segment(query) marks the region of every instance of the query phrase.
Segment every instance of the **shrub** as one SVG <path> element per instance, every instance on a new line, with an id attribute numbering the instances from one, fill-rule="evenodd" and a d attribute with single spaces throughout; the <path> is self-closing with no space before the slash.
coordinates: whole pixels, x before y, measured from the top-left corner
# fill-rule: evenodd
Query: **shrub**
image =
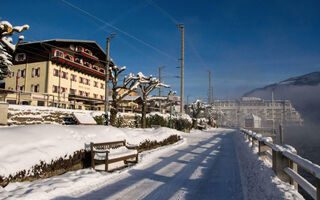
<path id="1" fill-rule="evenodd" d="M 186 119 L 173 119 L 173 122 L 174 128 L 180 131 L 190 130 L 192 127 L 192 123 L 191 123 Z"/>
<path id="2" fill-rule="evenodd" d="M 93 117 L 97 124 L 100 125 L 104 125 L 105 119 L 104 115 L 99 115 L 101 116 L 97 116 Z"/>
<path id="3" fill-rule="evenodd" d="M 149 128 L 153 125 L 158 125 L 164 127 L 168 127 L 169 125 L 169 124 L 168 120 L 167 120 L 161 116 L 156 114 L 154 115 L 149 115 L 146 119 L 147 128 L 148 126 Z"/>

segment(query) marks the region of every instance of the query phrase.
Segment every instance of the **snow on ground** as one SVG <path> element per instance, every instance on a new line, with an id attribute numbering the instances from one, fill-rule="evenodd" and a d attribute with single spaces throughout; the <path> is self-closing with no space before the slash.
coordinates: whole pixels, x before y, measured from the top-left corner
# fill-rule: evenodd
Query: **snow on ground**
<path id="1" fill-rule="evenodd" d="M 293 191 L 291 186 L 282 182 L 275 177 L 271 169 L 263 162 L 258 160 L 256 155 L 250 149 L 238 132 L 230 129 L 224 129 L 218 128 L 205 131 L 193 131 L 189 134 L 181 134 L 185 139 L 175 144 L 144 152 L 139 155 L 139 163 L 130 167 L 110 173 L 94 171 L 90 169 L 85 169 L 69 172 L 59 176 L 38 180 L 32 182 L 12 183 L 0 191 L 0 199 L 52 199 L 59 200 L 82 199 L 278 199 L 303 199 L 300 195 Z M 140 129 L 134 129 L 134 135 L 139 135 Z"/>
<path id="2" fill-rule="evenodd" d="M 29 170 L 33 165 L 38 164 L 40 160 L 44 161 L 48 163 L 52 160 L 66 155 L 72 155 L 75 151 L 87 148 L 89 147 L 90 142 L 103 142 L 123 140 L 126 139 L 127 142 L 131 144 L 138 145 L 146 139 L 159 141 L 163 140 L 171 135 L 180 135 L 181 132 L 171 129 L 166 128 L 150 129 L 140 129 L 118 128 L 94 125 L 95 126 L 69 126 L 44 124 L 40 125 L 35 125 L 8 127 L 0 127 L 0 175 L 8 176 L 9 174 L 13 174 L 21 170 Z"/>
<path id="3" fill-rule="evenodd" d="M 83 110 L 66 109 L 62 108 L 52 107 L 36 106 L 24 105 L 17 105 L 9 104 L 9 113 L 14 114 L 26 112 L 37 113 L 37 112 L 41 112 L 41 114 L 47 114 L 51 112 L 57 112 L 74 113 L 90 114 L 91 115 L 94 117 L 95 116 L 104 114 L 104 112 L 102 111 Z"/>
<path id="4" fill-rule="evenodd" d="M 249 147 L 249 141 L 245 141 L 243 136 L 241 134 L 237 134 L 235 137 L 236 142 L 237 152 L 241 174 L 241 179 L 243 188 L 247 188 L 243 191 L 245 199 L 249 200 L 253 200 L 260 199 L 258 200 L 281 199 L 293 199 L 297 200 L 300 199 L 304 199 L 294 188 L 293 186 L 287 183 L 283 182 L 277 177 L 272 169 L 272 164 L 267 160 L 263 160 L 259 158 L 257 153 L 259 149 L 255 146 L 255 148 Z M 263 191 L 263 193 L 260 192 Z"/>

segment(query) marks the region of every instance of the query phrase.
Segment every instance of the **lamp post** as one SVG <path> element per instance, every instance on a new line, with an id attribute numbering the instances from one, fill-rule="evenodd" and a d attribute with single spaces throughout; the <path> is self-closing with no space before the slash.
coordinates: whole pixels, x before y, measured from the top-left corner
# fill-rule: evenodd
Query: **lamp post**
<path id="1" fill-rule="evenodd" d="M 117 35 L 115 34 L 111 34 L 111 35 L 107 37 L 106 52 L 106 68 L 105 85 L 105 125 L 108 125 L 108 120 L 109 96 L 109 64 L 110 60 L 109 56 L 110 46 L 110 39 L 115 37 Z"/>

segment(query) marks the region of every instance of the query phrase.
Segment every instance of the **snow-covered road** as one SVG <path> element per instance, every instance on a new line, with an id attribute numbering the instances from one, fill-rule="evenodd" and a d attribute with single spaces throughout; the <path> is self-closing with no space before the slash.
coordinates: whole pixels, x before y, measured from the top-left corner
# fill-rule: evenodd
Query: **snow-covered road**
<path id="1" fill-rule="evenodd" d="M 62 175 L 32 182 L 16 183 L 11 183 L 4 189 L 0 189 L 0 199 L 49 199 L 62 200 L 85 199 L 95 200 L 104 199 L 180 199 L 235 199 L 239 200 L 244 199 L 248 200 L 255 199 L 265 200 L 274 199 L 303 199 L 289 184 L 284 183 L 277 178 L 270 167 L 264 164 L 264 161 L 260 160 L 236 130 L 228 129 L 212 129 L 207 131 L 194 131 L 189 134 L 183 134 L 184 140 L 172 145 L 141 153 L 139 163 L 131 167 L 109 173 L 86 169 L 69 172 Z"/>
<path id="2" fill-rule="evenodd" d="M 187 137 L 188 142 L 170 151 L 164 151 L 150 160 L 148 166 L 143 165 L 135 167 L 119 179 L 118 178 L 102 187 L 86 194 L 76 197 L 82 199 L 243 199 L 241 183 L 237 157 L 235 153 L 235 148 L 232 131 L 223 131 L 218 134 L 209 131 L 205 133 L 193 134 Z M 63 196 L 55 199 L 74 199 L 71 197 Z"/>

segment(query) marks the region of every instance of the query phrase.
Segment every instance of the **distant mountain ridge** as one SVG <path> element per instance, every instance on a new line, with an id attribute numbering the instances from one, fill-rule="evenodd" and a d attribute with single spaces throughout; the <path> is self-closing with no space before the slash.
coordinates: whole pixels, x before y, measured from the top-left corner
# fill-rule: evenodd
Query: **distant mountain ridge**
<path id="1" fill-rule="evenodd" d="M 301 76 L 293 77 L 280 82 L 268 85 L 262 88 L 258 88 L 250 91 L 244 94 L 243 96 L 250 97 L 259 97 L 263 99 L 271 99 L 272 91 L 274 94 L 274 98 L 284 100 L 290 100 L 295 108 L 302 114 L 302 117 L 312 121 L 319 122 L 320 120 L 320 72 L 313 72 Z"/>
<path id="2" fill-rule="evenodd" d="M 274 89 L 278 87 L 279 85 L 283 85 L 302 86 L 316 86 L 320 84 L 320 72 L 314 72 L 300 76 L 290 78 L 280 82 L 268 85 L 262 88 L 257 88 L 246 93 L 242 96 L 251 96 L 250 94 L 254 93 L 254 92 L 259 90 Z"/>

